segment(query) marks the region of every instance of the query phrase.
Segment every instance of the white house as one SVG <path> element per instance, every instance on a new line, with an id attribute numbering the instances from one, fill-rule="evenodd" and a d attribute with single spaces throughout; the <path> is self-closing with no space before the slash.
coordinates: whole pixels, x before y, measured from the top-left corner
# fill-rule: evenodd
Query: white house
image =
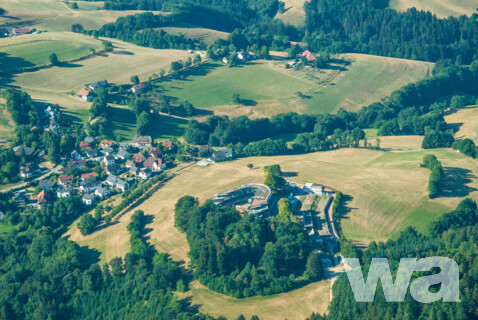
<path id="1" fill-rule="evenodd" d="M 107 166 L 110 165 L 115 164 L 115 158 L 113 156 L 109 155 L 105 156 L 104 155 L 103 161 Z"/>
<path id="2" fill-rule="evenodd" d="M 101 187 L 96 189 L 94 194 L 99 197 L 102 198 L 104 198 L 110 195 L 110 191 L 108 189 Z"/>
<path id="3" fill-rule="evenodd" d="M 92 194 L 85 194 L 82 199 L 83 201 L 86 205 L 90 205 L 94 202 L 95 198 L 96 197 Z"/>
<path id="4" fill-rule="evenodd" d="M 124 181 L 125 180 L 118 179 L 116 183 L 116 188 L 118 189 L 122 192 L 126 191 L 129 187 L 129 186 L 128 182 Z"/>
<path id="5" fill-rule="evenodd" d="M 151 177 L 151 170 L 147 168 L 144 168 L 144 169 L 140 171 L 139 176 L 141 178 L 145 180 Z"/>
<path id="6" fill-rule="evenodd" d="M 59 188 L 57 191 L 57 197 L 60 198 L 68 198 L 72 196 L 72 189 L 68 188 Z"/>

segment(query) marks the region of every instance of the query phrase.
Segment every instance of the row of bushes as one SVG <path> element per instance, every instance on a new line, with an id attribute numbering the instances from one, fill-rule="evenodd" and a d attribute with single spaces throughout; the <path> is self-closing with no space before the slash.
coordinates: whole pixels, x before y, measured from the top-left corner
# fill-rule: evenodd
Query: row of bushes
<path id="1" fill-rule="evenodd" d="M 157 183 L 164 179 L 167 175 L 163 173 L 159 175 L 138 186 L 135 190 L 130 192 L 127 197 L 124 198 L 119 205 L 112 210 L 105 218 L 104 220 L 106 224 L 109 224 L 114 217 L 131 204 L 142 196 L 151 188 Z"/>
<path id="2" fill-rule="evenodd" d="M 332 204 L 332 216 L 334 220 L 338 220 L 340 217 L 340 207 L 341 201 L 343 194 L 339 191 L 335 191 L 335 198 Z"/>
<path id="3" fill-rule="evenodd" d="M 443 183 L 444 174 L 441 162 L 437 159 L 435 155 L 426 155 L 423 160 L 422 167 L 425 167 L 431 170 L 431 174 L 429 180 L 428 188 L 429 194 L 429 198 L 435 198 L 439 193 Z"/>

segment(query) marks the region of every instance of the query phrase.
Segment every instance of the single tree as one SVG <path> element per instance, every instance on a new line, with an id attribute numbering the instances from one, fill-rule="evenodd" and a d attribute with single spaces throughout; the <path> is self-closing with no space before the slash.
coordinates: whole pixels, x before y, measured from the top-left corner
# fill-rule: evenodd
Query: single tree
<path id="1" fill-rule="evenodd" d="M 314 280 L 318 280 L 322 278 L 323 274 L 323 268 L 319 258 L 319 254 L 314 251 L 309 254 L 306 265 L 306 269 L 310 279 Z"/>
<path id="2" fill-rule="evenodd" d="M 57 55 L 54 53 L 52 53 L 49 58 L 51 64 L 54 65 L 58 65 L 59 61 Z"/>
<path id="3" fill-rule="evenodd" d="M 250 163 L 246 166 L 251 170 L 252 170 L 254 166 L 252 163 Z"/>
<path id="4" fill-rule="evenodd" d="M 97 222 L 90 214 L 84 214 L 81 218 L 79 223 L 78 224 L 78 228 L 81 234 L 83 235 L 87 235 L 89 234 L 93 231 L 96 226 Z"/>
<path id="5" fill-rule="evenodd" d="M 140 82 L 139 79 L 140 78 L 136 75 L 135 75 L 131 77 L 131 82 L 136 85 L 137 84 Z"/>

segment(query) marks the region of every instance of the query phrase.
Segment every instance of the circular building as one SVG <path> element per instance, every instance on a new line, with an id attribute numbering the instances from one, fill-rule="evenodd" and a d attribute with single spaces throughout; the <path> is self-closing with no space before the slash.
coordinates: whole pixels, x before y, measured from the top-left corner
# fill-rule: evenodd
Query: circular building
<path id="1" fill-rule="evenodd" d="M 249 213 L 254 214 L 262 214 L 268 211 L 272 198 L 272 191 L 268 186 L 260 184 L 246 184 L 229 189 L 216 194 L 211 200 L 217 205 L 239 205 L 246 206 Z"/>

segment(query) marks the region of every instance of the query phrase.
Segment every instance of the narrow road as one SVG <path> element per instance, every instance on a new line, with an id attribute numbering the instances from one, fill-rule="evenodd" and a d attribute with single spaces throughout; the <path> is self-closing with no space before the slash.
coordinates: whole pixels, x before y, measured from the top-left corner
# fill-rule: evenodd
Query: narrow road
<path id="1" fill-rule="evenodd" d="M 335 224 L 333 220 L 333 202 L 335 199 L 335 194 L 333 194 L 332 197 L 332 202 L 331 202 L 327 211 L 327 222 L 329 226 L 329 230 L 331 230 L 333 235 L 336 239 L 337 241 L 340 238 L 337 231 L 336 232 Z"/>
<path id="2" fill-rule="evenodd" d="M 61 165 L 57 165 L 57 166 L 47 172 L 39 177 L 36 178 L 31 181 L 37 181 L 42 180 L 46 178 L 55 173 L 58 173 L 61 168 Z M 25 183 L 22 183 L 3 189 L 0 190 L 1 193 L 6 193 L 13 189 L 15 189 L 22 188 L 27 186 L 27 182 L 23 182 Z"/>

